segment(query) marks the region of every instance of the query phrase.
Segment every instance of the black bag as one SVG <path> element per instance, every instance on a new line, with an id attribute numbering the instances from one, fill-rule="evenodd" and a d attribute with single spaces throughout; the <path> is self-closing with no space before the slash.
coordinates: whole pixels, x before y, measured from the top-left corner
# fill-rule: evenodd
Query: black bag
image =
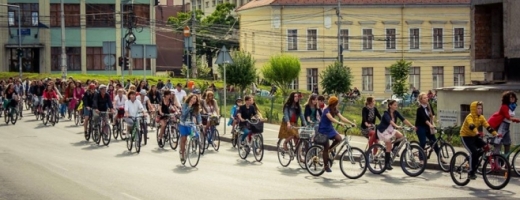
<path id="1" fill-rule="evenodd" d="M 250 124 L 250 129 L 252 133 L 263 133 L 264 126 L 264 122 L 259 122 L 255 124 Z"/>
<path id="2" fill-rule="evenodd" d="M 324 143 L 328 142 L 328 138 L 327 135 L 323 134 L 318 132 L 318 134 L 317 132 L 314 138 L 314 142 L 318 144 L 326 144 Z"/>

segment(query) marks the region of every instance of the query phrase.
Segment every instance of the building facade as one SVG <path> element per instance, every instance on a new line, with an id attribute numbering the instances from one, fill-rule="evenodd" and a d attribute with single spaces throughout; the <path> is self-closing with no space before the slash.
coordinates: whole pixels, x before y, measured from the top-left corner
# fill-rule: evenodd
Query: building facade
<path id="1" fill-rule="evenodd" d="M 109 74 L 121 74 L 120 67 L 117 67 L 117 57 L 121 56 L 122 39 L 127 30 L 126 25 L 121 30 L 121 0 L 64 0 L 65 27 L 67 63 L 68 72 L 88 74 L 94 73 Z M 21 9 L 22 49 L 23 53 L 22 60 L 24 72 L 48 73 L 61 71 L 61 39 L 60 0 L 0 0 L 0 3 L 5 4 L 19 5 Z M 2 46 L 0 53 L 3 57 L 0 71 L 18 71 L 18 57 L 15 52 L 18 47 L 17 24 L 18 12 L 16 8 L 0 6 L 0 12 L 7 16 L 0 21 L 0 42 Z M 125 4 L 124 20 L 128 21 L 128 11 L 134 10 L 137 28 L 133 30 L 137 44 L 155 44 L 155 36 L 153 28 L 155 20 L 155 0 L 132 0 L 133 4 Z M 103 41 L 116 41 L 116 52 L 112 56 L 116 59 L 115 66 L 110 67 L 105 65 L 104 59 L 107 55 L 102 54 Z M 143 73 L 143 59 L 133 59 L 131 63 L 135 74 Z M 146 64 L 148 73 L 155 71 L 155 60 L 148 59 Z"/>
<path id="2" fill-rule="evenodd" d="M 470 63 L 470 17 L 471 5 L 469 0 L 441 0 L 437 1 L 397 0 L 380 1 L 376 0 L 343 1 L 341 7 L 341 21 L 336 15 L 337 1 L 327 0 L 322 2 L 289 0 L 271 0 L 269 1 L 253 1 L 237 9 L 241 19 L 240 48 L 251 53 L 257 60 L 257 66 L 262 67 L 272 55 L 284 53 L 299 56 L 302 66 L 301 76 L 290 86 L 299 90 L 310 90 L 317 86 L 321 89 L 319 74 L 329 65 L 334 63 L 338 55 L 338 38 L 343 47 L 343 59 L 346 66 L 350 67 L 354 77 L 353 86 L 358 88 L 363 94 L 388 97 L 392 94 L 391 87 L 392 82 L 389 67 L 399 59 L 403 59 L 414 62 L 409 74 L 409 85 L 425 92 L 432 89 L 449 86 L 470 84 L 472 80 L 484 78 L 482 72 L 472 72 Z M 338 32 L 338 20 L 340 25 Z"/>
<path id="3" fill-rule="evenodd" d="M 234 4 L 238 8 L 243 5 L 253 0 L 174 0 L 174 5 L 184 5 L 186 6 L 186 10 L 191 10 L 191 4 L 194 3 L 197 10 L 200 10 L 204 12 L 205 16 L 209 15 L 215 11 L 218 4 L 229 3 Z"/>

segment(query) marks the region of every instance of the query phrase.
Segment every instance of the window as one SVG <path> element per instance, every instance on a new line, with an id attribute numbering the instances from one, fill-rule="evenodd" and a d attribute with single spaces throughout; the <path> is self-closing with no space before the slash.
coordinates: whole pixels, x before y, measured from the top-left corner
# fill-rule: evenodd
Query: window
<path id="1" fill-rule="evenodd" d="M 297 30 L 295 29 L 290 29 L 292 30 L 288 30 L 288 50 L 298 50 L 297 44 L 298 42 L 297 34 Z"/>
<path id="2" fill-rule="evenodd" d="M 298 82 L 299 82 L 298 78 L 296 78 L 296 79 L 292 81 L 289 85 L 289 89 L 294 90 L 298 90 L 299 88 Z"/>
<path id="3" fill-rule="evenodd" d="M 134 22 L 133 26 L 145 26 L 150 24 L 150 9 L 149 5 L 143 4 L 135 4 L 131 5 L 125 5 L 125 10 L 133 10 L 135 16 L 134 17 L 132 21 Z M 124 27 L 128 27 L 128 23 L 126 22 L 129 22 L 132 15 L 128 14 L 125 14 L 124 17 L 125 23 Z"/>
<path id="4" fill-rule="evenodd" d="M 390 70 L 390 68 L 385 68 L 385 91 L 392 91 L 392 78 Z"/>
<path id="5" fill-rule="evenodd" d="M 443 80 L 444 80 L 443 71 L 443 67 L 437 66 L 439 67 L 433 67 L 432 73 L 433 77 L 433 83 L 432 83 L 434 88 L 437 88 L 444 87 Z"/>
<path id="6" fill-rule="evenodd" d="M 212 6 L 215 7 L 216 5 L 216 1 L 214 0 L 212 0 Z"/>
<path id="7" fill-rule="evenodd" d="M 366 67 L 362 68 L 362 82 L 363 80 L 362 86 L 362 90 L 365 91 L 373 91 L 373 68 L 371 67 Z"/>
<path id="8" fill-rule="evenodd" d="M 209 2 L 206 1 L 205 4 L 205 8 L 209 8 Z"/>
<path id="9" fill-rule="evenodd" d="M 396 49 L 396 29 L 386 29 L 386 49 Z"/>
<path id="10" fill-rule="evenodd" d="M 307 70 L 307 90 L 309 91 L 313 91 L 311 90 L 315 89 L 313 88 L 318 86 L 318 69 L 316 68 L 310 68 L 308 69 Z"/>
<path id="11" fill-rule="evenodd" d="M 341 30 L 340 31 L 340 36 L 341 42 L 343 49 L 344 50 L 348 50 L 349 48 L 349 30 L 345 29 Z"/>
<path id="12" fill-rule="evenodd" d="M 418 28 L 412 28 L 414 29 L 410 29 L 410 49 L 420 49 L 420 33 Z"/>
<path id="13" fill-rule="evenodd" d="M 463 66 L 455 66 L 454 69 L 454 86 L 463 86 L 465 83 L 465 67 Z"/>
<path id="14" fill-rule="evenodd" d="M 315 29 L 311 29 L 307 30 L 307 50 L 317 50 L 317 30 Z"/>
<path id="15" fill-rule="evenodd" d="M 420 89 L 420 67 L 411 67 L 409 73 L 409 80 L 410 88 L 415 87 L 416 89 Z"/>
<path id="16" fill-rule="evenodd" d="M 64 4 L 65 26 L 68 27 L 79 27 L 80 25 L 80 4 Z M 51 4 L 50 7 L 50 26 L 53 27 L 57 27 L 61 26 L 61 8 L 60 4 Z"/>
<path id="17" fill-rule="evenodd" d="M 443 29 L 441 28 L 434 28 L 433 31 L 433 49 L 443 49 Z"/>
<path id="18" fill-rule="evenodd" d="M 372 39 L 373 41 L 372 29 L 363 29 L 363 50 L 371 50 L 372 48 Z"/>
<path id="19" fill-rule="evenodd" d="M 104 56 L 102 51 L 102 47 L 87 47 L 86 50 L 86 66 L 87 70 L 104 70 L 105 68 L 105 66 L 103 60 Z"/>
<path id="20" fill-rule="evenodd" d="M 38 26 L 39 22 L 39 4 L 37 3 L 20 3 L 16 4 L 9 4 L 12 5 L 16 5 L 20 6 L 21 16 L 20 15 L 21 26 L 26 27 L 34 26 Z M 8 7 L 8 15 L 9 19 L 8 19 L 10 27 L 11 26 L 18 26 L 18 8 L 12 7 Z"/>
<path id="21" fill-rule="evenodd" d="M 463 49 L 464 47 L 464 28 L 455 28 L 454 31 L 454 48 L 459 49 Z"/>
<path id="22" fill-rule="evenodd" d="M 115 24 L 114 13 L 115 8 L 114 4 L 86 4 L 86 23 L 87 27 L 115 27 Z"/>
<path id="23" fill-rule="evenodd" d="M 82 70 L 81 69 L 81 47 L 66 47 L 67 63 L 67 70 L 76 71 Z M 61 69 L 61 47 L 51 47 L 51 70 L 54 71 L 60 71 Z"/>
<path id="24" fill-rule="evenodd" d="M 142 70 L 144 66 L 143 63 L 143 59 L 141 58 L 136 58 L 132 60 L 133 64 L 132 65 L 134 70 Z M 146 59 L 146 69 L 149 70 L 151 69 L 151 64 L 150 59 Z"/>
<path id="25" fill-rule="evenodd" d="M 464 122 L 464 121 L 468 115 L 471 111 L 470 110 L 470 105 L 468 104 L 461 104 L 460 107 L 460 122 Z"/>

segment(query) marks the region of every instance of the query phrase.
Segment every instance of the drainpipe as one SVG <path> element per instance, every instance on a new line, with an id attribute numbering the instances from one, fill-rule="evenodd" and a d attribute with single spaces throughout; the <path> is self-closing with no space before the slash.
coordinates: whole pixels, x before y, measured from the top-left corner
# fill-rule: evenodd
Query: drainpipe
<path id="1" fill-rule="evenodd" d="M 403 60 L 404 58 L 404 42 L 405 44 L 404 35 L 404 9 L 405 5 L 403 4 L 401 8 L 401 56 Z"/>
<path id="2" fill-rule="evenodd" d="M 281 39 L 280 40 L 280 53 L 283 53 L 283 43 L 284 39 L 283 34 L 284 36 L 283 31 L 283 12 L 284 6 L 281 6 L 280 11 L 280 35 Z"/>

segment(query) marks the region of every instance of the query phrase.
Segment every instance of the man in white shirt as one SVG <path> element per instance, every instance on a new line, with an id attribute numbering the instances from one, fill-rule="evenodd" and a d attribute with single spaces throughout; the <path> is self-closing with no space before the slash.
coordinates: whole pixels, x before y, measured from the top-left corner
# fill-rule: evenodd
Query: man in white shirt
<path id="1" fill-rule="evenodd" d="M 131 131 L 131 127 L 133 126 L 133 120 L 128 118 L 129 117 L 137 117 L 139 112 L 143 112 L 144 116 L 146 116 L 146 113 L 142 104 L 139 100 L 136 99 L 136 92 L 134 91 L 130 91 L 128 94 L 129 99 L 125 102 L 124 108 L 125 112 L 125 117 L 127 118 L 126 122 L 127 122 L 129 128 L 126 129 L 129 131 Z"/>
<path id="2" fill-rule="evenodd" d="M 176 99 L 179 103 L 181 105 L 183 104 L 184 100 L 187 95 L 187 94 L 183 89 L 182 91 L 182 86 L 181 84 L 177 84 L 175 91 L 174 89 L 173 91 L 175 95 Z"/>

